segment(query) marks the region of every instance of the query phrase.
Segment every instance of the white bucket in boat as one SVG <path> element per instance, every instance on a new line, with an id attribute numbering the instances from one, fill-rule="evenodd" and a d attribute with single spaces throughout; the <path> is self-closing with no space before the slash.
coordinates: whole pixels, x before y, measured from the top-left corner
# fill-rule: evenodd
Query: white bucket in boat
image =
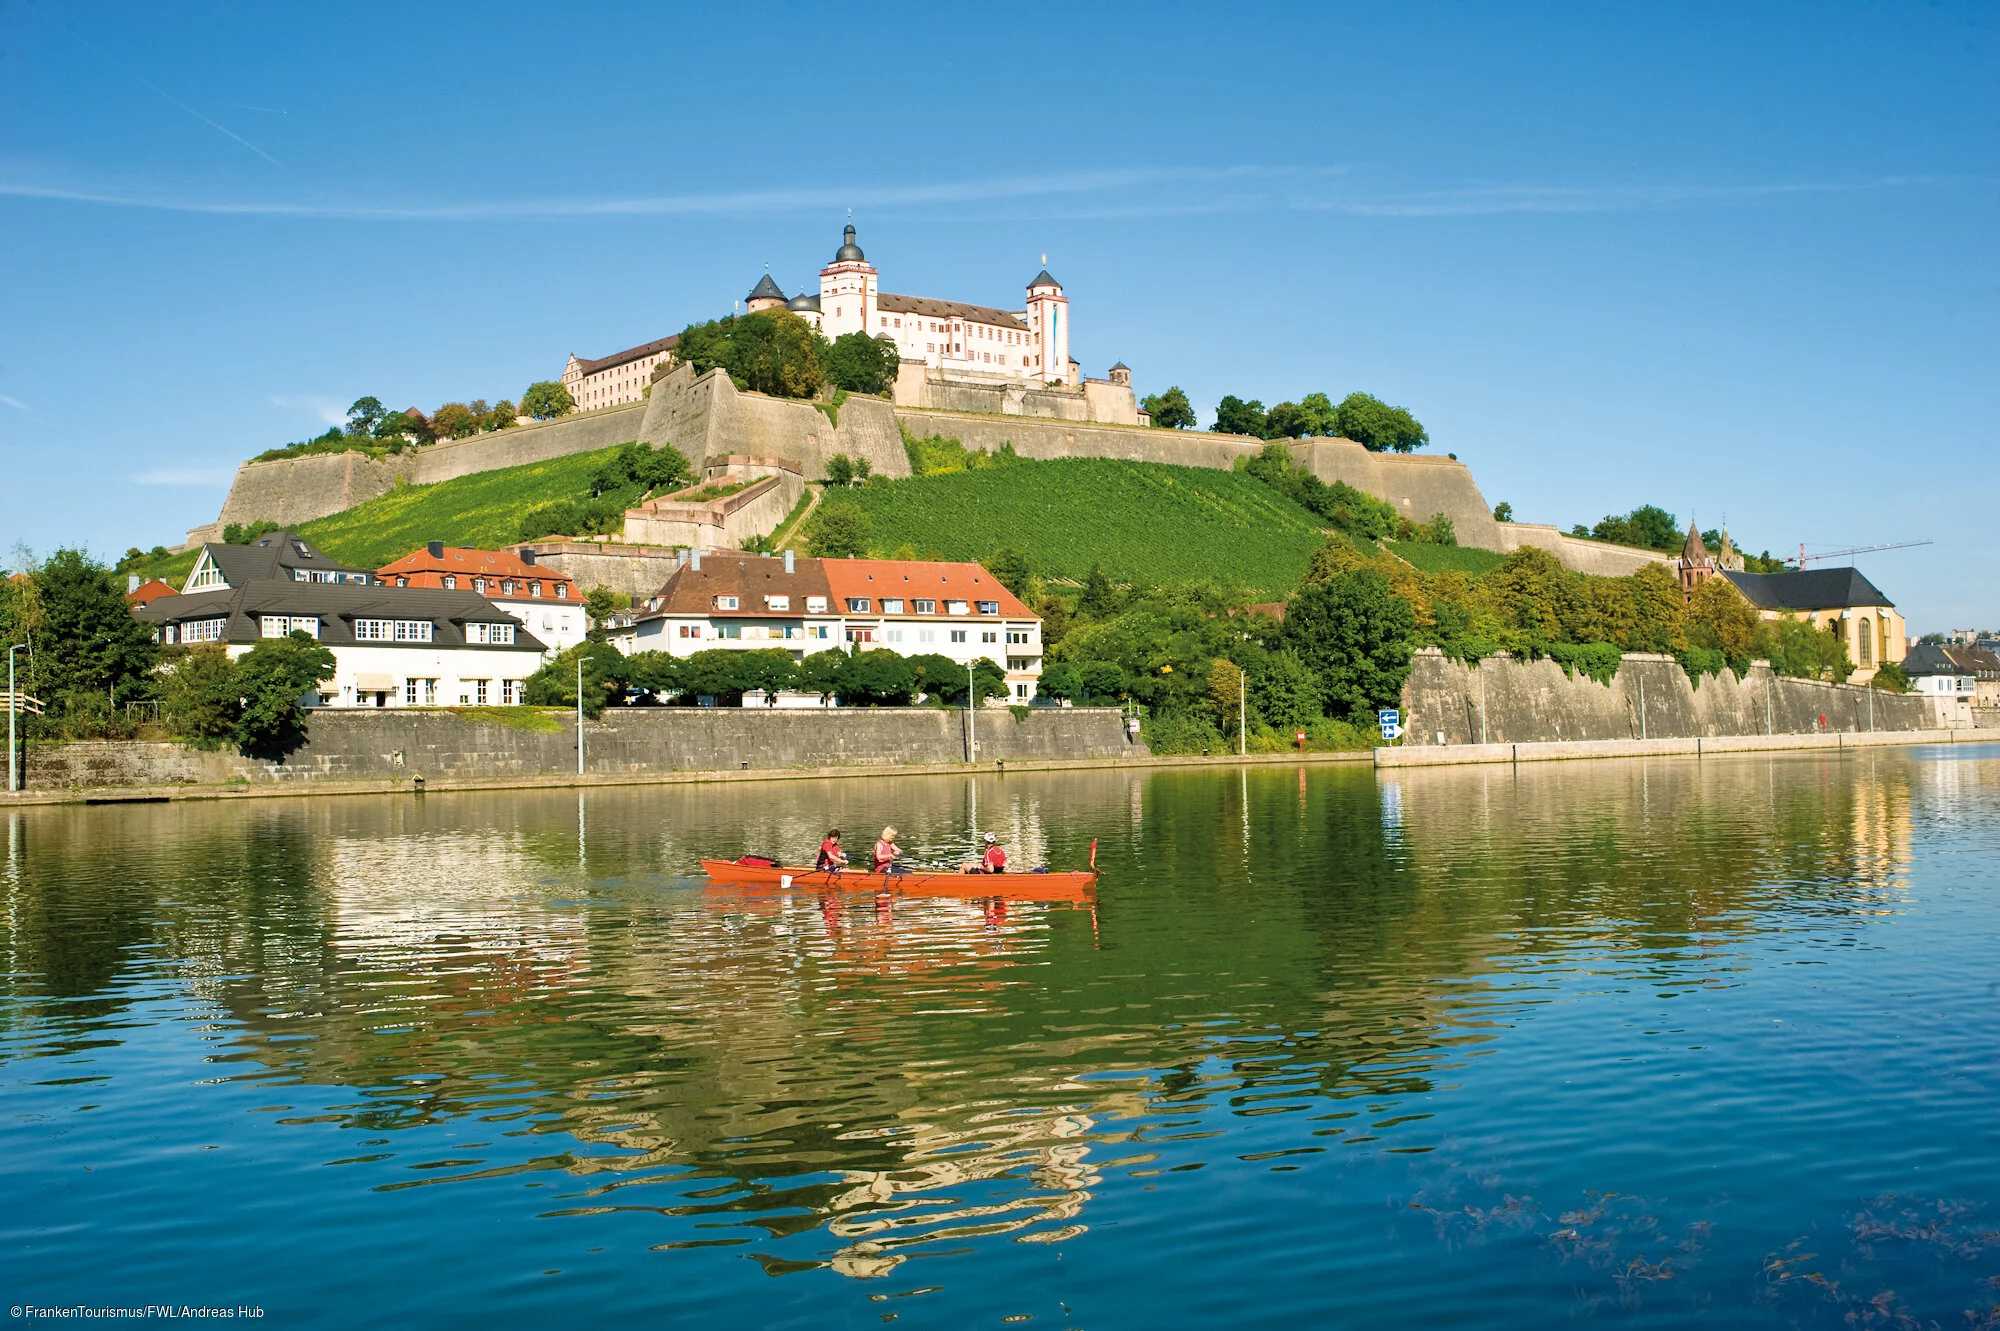
<path id="1" fill-rule="evenodd" d="M 781 888 L 788 889 L 792 886 L 792 875 L 782 873 L 780 883 Z"/>

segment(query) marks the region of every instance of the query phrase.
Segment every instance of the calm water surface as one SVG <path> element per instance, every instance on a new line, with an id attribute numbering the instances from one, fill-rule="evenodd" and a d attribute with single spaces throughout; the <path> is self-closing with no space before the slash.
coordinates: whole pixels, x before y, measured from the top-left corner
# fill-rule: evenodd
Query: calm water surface
<path id="1" fill-rule="evenodd" d="M 0 995 L 0 1279 L 9 1304 L 258 1304 L 271 1325 L 575 1323 L 632 1313 L 664 1325 L 1046 1327 L 1385 1325 L 1991 1326 L 2000 1321 L 2000 746 L 1423 771 L 1269 768 L 366 798 L 1 812 L 6 984 Z M 858 840 L 893 819 L 917 848 L 956 859 L 975 830 L 999 829 L 1021 862 L 1076 866 L 1097 837 L 1104 877 L 1096 906 L 820 898 L 712 889 L 690 874 L 702 853 L 806 855 L 829 823 Z"/>

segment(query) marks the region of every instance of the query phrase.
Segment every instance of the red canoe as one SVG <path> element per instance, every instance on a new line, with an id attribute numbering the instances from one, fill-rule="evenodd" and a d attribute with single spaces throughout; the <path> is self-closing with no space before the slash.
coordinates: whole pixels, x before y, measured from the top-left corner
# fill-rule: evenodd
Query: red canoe
<path id="1" fill-rule="evenodd" d="M 982 874 L 917 870 L 885 875 L 850 869 L 831 872 L 795 867 L 739 864 L 733 861 L 703 859 L 702 868 L 711 881 L 720 884 L 780 888 L 804 892 L 881 893 L 971 898 L 1002 897 L 1016 901 L 1087 901 L 1093 896 L 1096 872 Z"/>

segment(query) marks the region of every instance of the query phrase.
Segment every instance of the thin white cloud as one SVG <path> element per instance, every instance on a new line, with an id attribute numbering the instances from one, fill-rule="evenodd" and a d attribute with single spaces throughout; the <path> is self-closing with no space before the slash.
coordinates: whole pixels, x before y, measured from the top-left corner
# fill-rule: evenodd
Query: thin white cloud
<path id="1" fill-rule="evenodd" d="M 1740 205 L 1788 196 L 1849 193 L 1958 183 L 1953 177 L 1897 176 L 1850 182 L 1801 182 L 1722 186 L 1683 185 L 1561 186 L 1503 185 L 1366 197 L 1294 200 L 1290 206 L 1301 211 L 1322 211 L 1381 217 L 1433 217 L 1536 213 L 1554 214 L 1650 211 L 1706 205 Z"/>
<path id="2" fill-rule="evenodd" d="M 346 411 L 332 399 L 313 395 L 271 396 L 268 400 L 270 405 L 289 410 L 302 410 L 312 413 L 316 418 L 329 425 L 343 424 L 346 419 Z"/>
<path id="3" fill-rule="evenodd" d="M 273 199 L 218 199 L 154 192 L 136 188 L 80 187 L 0 179 L 0 195 L 97 204 L 117 207 L 210 214 L 372 221 L 504 221 L 605 217 L 783 214 L 834 209 L 944 205 L 1046 197 L 1078 196 L 1174 186 L 1212 187 L 1226 182 L 1278 177 L 1322 177 L 1337 174 L 1339 168 L 1279 168 L 1242 166 L 1225 168 L 1130 169 L 840 189 L 808 189 L 610 197 L 563 197 L 395 207 Z"/>
<path id="4" fill-rule="evenodd" d="M 31 411 L 26 404 L 17 399 L 0 393 L 0 403 L 23 412 Z"/>
<path id="5" fill-rule="evenodd" d="M 71 29 L 69 35 L 104 62 L 150 90 L 171 104 L 282 170 L 284 165 L 263 149 L 179 99 L 121 63 Z"/>
<path id="6" fill-rule="evenodd" d="M 137 474 L 133 479 L 139 484 L 151 486 L 193 486 L 210 487 L 227 486 L 234 480 L 235 469 L 230 467 L 200 468 L 157 469 Z"/>

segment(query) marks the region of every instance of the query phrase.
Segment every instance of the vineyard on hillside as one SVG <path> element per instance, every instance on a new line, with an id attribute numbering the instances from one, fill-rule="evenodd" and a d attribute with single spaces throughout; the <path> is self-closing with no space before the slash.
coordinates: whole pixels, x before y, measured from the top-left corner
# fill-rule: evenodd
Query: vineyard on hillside
<path id="1" fill-rule="evenodd" d="M 1036 574 L 1081 580 L 1098 563 L 1117 581 L 1147 585 L 1206 577 L 1276 598 L 1294 589 L 1312 553 L 1326 539 L 1315 516 L 1246 474 L 1192 467 L 1083 458 L 1029 462 L 872 484 L 847 491 L 871 520 L 871 544 L 885 556 L 902 550 L 954 559 L 980 559 L 1003 545 L 1022 550 Z"/>
<path id="2" fill-rule="evenodd" d="M 615 450 L 607 449 L 470 475 L 429 485 L 402 487 L 346 510 L 302 524 L 296 529 L 335 559 L 358 567 L 377 568 L 415 550 L 430 540 L 483 549 L 501 549 L 515 541 L 523 513 L 538 504 L 562 498 L 589 499 L 593 474 Z"/>
<path id="3" fill-rule="evenodd" d="M 1393 541 L 1388 543 L 1388 550 L 1426 573 L 1457 571 L 1475 578 L 1497 566 L 1506 558 L 1499 552 L 1463 546 L 1444 546 L 1413 541 Z"/>

